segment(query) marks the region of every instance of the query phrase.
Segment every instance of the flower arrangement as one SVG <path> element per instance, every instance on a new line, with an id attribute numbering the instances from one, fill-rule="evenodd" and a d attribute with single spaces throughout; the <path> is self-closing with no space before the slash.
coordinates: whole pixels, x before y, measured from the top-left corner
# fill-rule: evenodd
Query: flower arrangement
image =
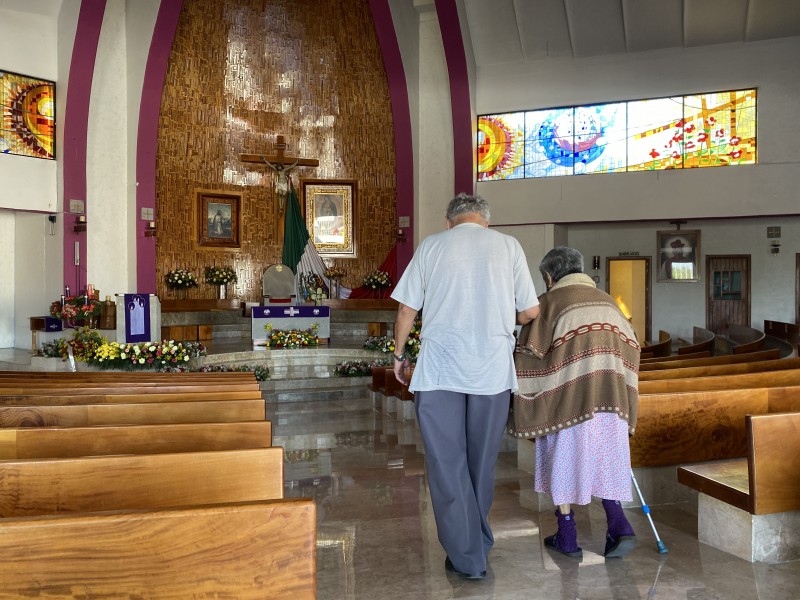
<path id="1" fill-rule="evenodd" d="M 63 320 L 85 319 L 100 315 L 101 307 L 99 301 L 87 296 L 69 296 L 64 299 L 63 306 L 60 301 L 53 302 L 50 307 L 50 315 Z"/>
<path id="2" fill-rule="evenodd" d="M 137 369 L 162 369 L 166 367 L 174 367 L 187 363 L 192 358 L 206 355 L 206 348 L 198 342 L 175 342 L 171 340 L 123 344 L 117 342 L 105 343 L 97 348 L 92 359 L 86 362 L 105 368 L 112 368 L 128 370 Z"/>
<path id="3" fill-rule="evenodd" d="M 205 270 L 205 279 L 207 283 L 215 285 L 225 285 L 229 283 L 236 283 L 238 279 L 236 272 L 232 267 L 207 267 Z"/>
<path id="4" fill-rule="evenodd" d="M 385 271 L 376 270 L 369 273 L 364 280 L 364 287 L 370 288 L 374 290 L 386 288 L 390 287 L 392 283 L 389 273 Z"/>
<path id="5" fill-rule="evenodd" d="M 411 362 L 415 363 L 421 347 L 421 340 L 420 336 L 422 325 L 421 319 L 417 318 L 413 324 L 406 341 L 405 351 Z M 364 343 L 364 349 L 386 353 L 395 352 L 395 339 L 387 336 L 370 336 Z"/>
<path id="6" fill-rule="evenodd" d="M 198 281 L 196 276 L 192 272 L 187 269 L 176 269 L 167 273 L 166 278 L 167 286 L 171 289 L 185 289 L 198 286 Z"/>
<path id="7" fill-rule="evenodd" d="M 269 379 L 269 368 L 263 365 L 223 365 L 205 365 L 196 370 L 199 372 L 253 372 L 257 381 L 264 381 Z"/>
<path id="8" fill-rule="evenodd" d="M 336 364 L 334 370 L 334 376 L 341 377 L 358 377 L 369 376 L 373 367 L 382 367 L 390 365 L 390 361 L 385 359 L 381 359 L 374 361 L 346 361 Z"/>
<path id="9" fill-rule="evenodd" d="M 332 266 L 325 269 L 324 273 L 324 277 L 331 279 L 337 279 L 342 278 L 346 275 L 346 271 L 338 267 Z"/>
<path id="10" fill-rule="evenodd" d="M 314 323 L 308 330 L 282 330 L 274 329 L 270 323 L 265 326 L 268 335 L 266 345 L 272 348 L 283 348 L 290 349 L 317 346 L 319 345 L 319 339 L 317 335 L 319 328 L 319 324 Z"/>

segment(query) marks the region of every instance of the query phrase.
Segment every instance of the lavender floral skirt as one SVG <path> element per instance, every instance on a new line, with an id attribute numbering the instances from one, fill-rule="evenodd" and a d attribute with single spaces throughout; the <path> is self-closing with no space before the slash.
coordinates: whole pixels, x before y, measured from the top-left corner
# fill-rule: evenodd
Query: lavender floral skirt
<path id="1" fill-rule="evenodd" d="M 628 436 L 628 423 L 613 413 L 597 413 L 592 419 L 557 433 L 536 439 L 536 467 L 534 488 L 536 492 L 551 494 L 555 505 L 566 504 L 586 505 L 590 503 L 592 496 L 607 499 L 626 501 L 632 500 L 630 465 L 630 450 Z"/>

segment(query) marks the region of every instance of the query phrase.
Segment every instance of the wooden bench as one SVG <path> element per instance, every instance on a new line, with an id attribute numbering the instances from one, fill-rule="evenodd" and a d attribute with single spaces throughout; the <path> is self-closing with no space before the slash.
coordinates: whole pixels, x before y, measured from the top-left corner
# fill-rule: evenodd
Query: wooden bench
<path id="1" fill-rule="evenodd" d="M 705 351 L 707 352 L 700 352 L 687 355 L 675 355 L 659 357 L 650 357 L 643 355 L 640 359 L 640 365 L 658 364 L 672 362 L 676 362 L 691 359 L 707 358 L 712 356 L 711 352 Z"/>
<path id="2" fill-rule="evenodd" d="M 232 380 L 252 381 L 256 379 L 253 372 L 246 371 L 214 372 L 174 372 L 140 371 L 125 372 L 113 371 L 79 371 L 73 372 L 51 371 L 0 371 L 0 381 L 8 378 L 24 381 L 50 379 L 56 379 L 60 381 L 128 381 L 132 382 L 145 381 L 168 381 L 175 384 L 185 381 L 224 381 Z"/>
<path id="3" fill-rule="evenodd" d="M 713 352 L 715 348 L 715 333 L 709 330 L 695 326 L 693 329 L 692 343 L 682 346 L 678 348 L 678 355 L 691 354 L 701 352 Z"/>
<path id="4" fill-rule="evenodd" d="M 800 411 L 800 386 L 782 387 L 655 394 L 640 396 L 638 416 L 635 433 L 630 439 L 631 463 L 633 467 L 648 467 L 671 466 L 715 460 L 746 457 L 747 447 L 744 417 L 749 414 L 764 414 Z"/>
<path id="5" fill-rule="evenodd" d="M 672 368 L 703 366 L 723 364 L 731 364 L 747 362 L 779 359 L 780 355 L 779 351 L 775 349 L 772 349 L 740 355 L 732 355 L 710 356 L 710 353 L 699 353 L 703 356 L 689 355 L 668 357 L 660 359 L 655 359 L 648 361 L 642 361 L 640 364 L 640 372 L 645 371 Z"/>
<path id="6" fill-rule="evenodd" d="M 745 420 L 747 443 L 747 457 L 737 460 L 687 466 L 678 469 L 678 481 L 700 492 L 698 503 L 699 520 L 698 537 L 703 542 L 750 561 L 783 562 L 800 558 L 800 550 L 796 543 L 800 530 L 800 412 L 760 415 L 746 415 Z M 724 523 L 727 532 L 726 539 L 737 538 L 734 543 L 725 543 L 720 539 L 718 527 Z M 782 535 L 776 536 L 774 530 L 780 530 Z M 731 536 L 731 529 L 738 530 L 735 535 Z"/>
<path id="7" fill-rule="evenodd" d="M 667 357 L 672 354 L 672 339 L 670 334 L 667 331 L 659 330 L 659 341 L 642 347 L 641 352 L 643 358 L 650 358 Z"/>
<path id="8" fill-rule="evenodd" d="M 795 323 L 790 323 L 771 320 L 764 320 L 764 331 L 766 335 L 788 342 L 794 349 L 795 355 L 800 355 L 800 325 Z"/>
<path id="9" fill-rule="evenodd" d="M 59 405 L 106 404 L 163 403 L 192 402 L 205 401 L 223 401 L 264 400 L 260 390 L 228 392 L 176 391 L 163 393 L 157 388 L 139 390 L 133 393 L 128 389 L 98 391 L 93 389 L 83 390 L 69 390 L 64 393 L 58 393 L 54 390 L 19 389 L 12 393 L 5 393 L 10 390 L 0 390 L 0 406 L 5 406 L 23 404 L 33 404 L 42 406 Z"/>
<path id="10" fill-rule="evenodd" d="M 196 507 L 0 519 L 0 553 L 3 557 L 3 567 L 0 571 L 0 597 L 65 599 L 79 596 L 89 598 L 222 598 L 282 600 L 287 598 L 313 600 L 316 596 L 316 513 L 313 499 L 294 499 Z"/>
<path id="11" fill-rule="evenodd" d="M 79 404 L 63 406 L 51 405 L 24 405 L 0 406 L 0 428 L 6 428 L 54 426 L 67 427 L 105 425 L 192 423 L 250 421 L 264 420 L 267 416 L 264 399 L 245 400 L 156 402 L 129 404 Z"/>
<path id="12" fill-rule="evenodd" d="M 639 372 L 639 382 L 667 379 L 680 379 L 709 376 L 732 375 L 757 372 L 761 373 L 793 369 L 800 369 L 800 359 L 779 359 L 773 360 L 703 366 L 653 370 Z"/>
<path id="13" fill-rule="evenodd" d="M 737 324 L 733 324 L 729 326 L 726 336 L 716 336 L 716 345 L 718 353 L 725 354 L 740 354 L 762 350 L 764 345 L 765 337 L 765 333 L 751 327 Z"/>
<path id="14" fill-rule="evenodd" d="M 163 508 L 183 506 L 276 499 L 283 497 L 283 447 L 257 449 L 161 454 L 79 457 L 75 458 L 7 460 L 0 462 L 0 517 L 7 518 L 77 512 Z"/>
<path id="15" fill-rule="evenodd" d="M 774 371 L 758 372 L 685 378 L 681 379 L 643 380 L 639 382 L 639 395 L 675 392 L 711 390 L 730 390 L 744 388 L 800 386 L 800 369 L 796 368 Z"/>
<path id="16" fill-rule="evenodd" d="M 0 429 L 0 460 L 14 459 L 53 458 L 130 454 L 153 454 L 243 449 L 272 447 L 272 425 L 268 420 L 230 423 L 193 423 L 146 425 L 80 427 L 61 428 L 57 427 L 36 427 Z"/>

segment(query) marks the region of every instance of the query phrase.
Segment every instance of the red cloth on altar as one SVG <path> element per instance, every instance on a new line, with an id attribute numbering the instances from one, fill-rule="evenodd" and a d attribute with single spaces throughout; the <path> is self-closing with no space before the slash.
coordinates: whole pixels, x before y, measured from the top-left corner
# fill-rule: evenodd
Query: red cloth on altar
<path id="1" fill-rule="evenodd" d="M 395 244 L 387 257 L 384 261 L 378 268 L 378 270 L 387 272 L 390 276 L 391 284 L 388 288 L 375 289 L 369 288 L 363 286 L 352 289 L 349 298 L 354 299 L 364 299 L 389 298 L 396 284 L 398 278 L 397 271 L 397 245 Z"/>

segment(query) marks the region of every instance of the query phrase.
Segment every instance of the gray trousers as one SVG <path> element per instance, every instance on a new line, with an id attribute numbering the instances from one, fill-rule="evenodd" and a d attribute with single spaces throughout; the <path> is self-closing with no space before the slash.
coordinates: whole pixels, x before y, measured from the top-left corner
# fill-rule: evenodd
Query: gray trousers
<path id="1" fill-rule="evenodd" d="M 486 570 L 486 558 L 494 542 L 488 519 L 494 493 L 494 469 L 508 415 L 510 390 L 494 395 L 473 395 L 441 390 L 415 392 L 415 408 L 424 443 L 426 469 L 439 540 L 454 566 L 464 573 L 474 573 Z"/>

